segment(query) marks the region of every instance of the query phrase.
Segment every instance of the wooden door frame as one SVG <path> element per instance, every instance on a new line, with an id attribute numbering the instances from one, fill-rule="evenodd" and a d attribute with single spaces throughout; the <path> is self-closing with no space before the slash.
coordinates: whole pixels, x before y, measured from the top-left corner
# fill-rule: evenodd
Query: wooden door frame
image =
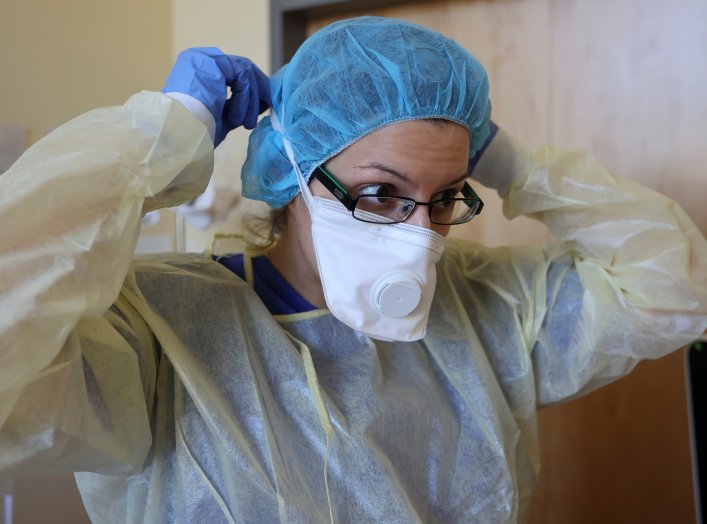
<path id="1" fill-rule="evenodd" d="M 271 46 L 271 69 L 273 73 L 290 60 L 294 53 L 307 37 L 307 27 L 310 20 L 316 17 L 333 16 L 340 14 L 349 14 L 379 8 L 390 7 L 404 4 L 421 3 L 419 0 L 279 0 L 270 0 L 271 30 L 270 42 Z"/>

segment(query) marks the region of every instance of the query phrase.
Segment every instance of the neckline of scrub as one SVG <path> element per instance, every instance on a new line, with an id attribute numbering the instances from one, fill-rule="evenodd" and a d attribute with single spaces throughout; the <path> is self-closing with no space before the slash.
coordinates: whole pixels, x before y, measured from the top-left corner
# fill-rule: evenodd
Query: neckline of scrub
<path id="1" fill-rule="evenodd" d="M 273 315 L 285 315 L 310 312 L 320 309 L 310 303 L 293 288 L 265 255 L 253 256 L 238 253 L 213 258 L 244 280 L 251 284 L 256 294 Z"/>

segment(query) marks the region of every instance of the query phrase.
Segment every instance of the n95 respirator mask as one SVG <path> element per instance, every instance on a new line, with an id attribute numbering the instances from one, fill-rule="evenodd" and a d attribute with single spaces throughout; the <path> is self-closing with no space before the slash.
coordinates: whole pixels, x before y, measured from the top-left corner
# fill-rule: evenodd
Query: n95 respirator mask
<path id="1" fill-rule="evenodd" d="M 376 224 L 358 220 L 338 201 L 312 195 L 295 159 L 291 144 L 282 134 L 286 153 L 297 176 L 301 192 L 310 214 L 314 249 L 320 278 L 326 303 L 332 314 L 344 324 L 372 338 L 389 341 L 414 341 L 424 337 L 436 283 L 436 265 L 444 250 L 444 237 L 428 229 L 403 223 L 393 224 Z M 273 127 L 282 133 L 279 120 L 273 110 L 271 117 Z"/>
<path id="2" fill-rule="evenodd" d="M 384 340 L 411 341 L 420 339 L 424 336 L 436 282 L 436 264 L 444 251 L 444 237 L 428 229 L 406 224 L 375 224 L 359 221 L 339 202 L 319 197 L 312 197 L 309 206 L 312 223 L 312 236 L 319 273 L 327 305 L 334 316 L 350 327 L 373 338 Z"/>

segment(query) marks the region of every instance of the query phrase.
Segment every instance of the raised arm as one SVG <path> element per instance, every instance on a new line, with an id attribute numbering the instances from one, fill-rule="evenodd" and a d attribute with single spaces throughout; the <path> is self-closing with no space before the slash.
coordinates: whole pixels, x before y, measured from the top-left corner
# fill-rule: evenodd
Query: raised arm
<path id="1" fill-rule="evenodd" d="M 539 404 L 553 403 L 592 389 L 627 373 L 639 359 L 659 357 L 699 337 L 707 327 L 707 242 L 678 204 L 666 197 L 629 180 L 612 174 L 586 152 L 567 152 L 545 147 L 530 156 L 507 134 L 499 131 L 478 163 L 474 175 L 489 186 L 496 187 L 504 198 L 504 212 L 509 218 L 526 215 L 544 222 L 559 242 L 540 251 L 524 250 L 516 264 L 499 260 L 497 264 L 511 264 L 504 273 L 513 276 L 499 285 L 508 286 L 517 300 L 515 317 L 520 318 L 519 337 L 531 353 Z"/>
<path id="2" fill-rule="evenodd" d="M 155 357 L 152 337 L 134 310 L 120 300 L 114 305 L 129 272 L 142 214 L 149 210 L 182 204 L 196 197 L 206 187 L 213 167 L 213 138 L 208 129 L 224 133 L 258 115 L 267 93 L 249 87 L 254 74 L 242 72 L 251 62 L 213 50 L 207 58 L 196 62 L 191 70 L 178 61 L 163 94 L 146 92 L 133 96 L 124 106 L 94 110 L 66 123 L 30 148 L 0 179 L 0 222 L 4 228 L 0 240 L 0 468 L 27 471 L 36 455 L 53 469 L 100 469 L 111 472 L 122 464 L 139 464 L 150 443 L 148 408 L 154 377 Z M 226 64 L 222 77 L 214 81 L 211 66 L 218 61 Z M 211 78 L 210 88 L 189 90 L 202 77 Z M 191 76 L 191 83 L 176 85 L 173 78 L 178 69 L 180 78 Z M 267 77 L 259 73 L 258 82 L 267 84 Z"/>

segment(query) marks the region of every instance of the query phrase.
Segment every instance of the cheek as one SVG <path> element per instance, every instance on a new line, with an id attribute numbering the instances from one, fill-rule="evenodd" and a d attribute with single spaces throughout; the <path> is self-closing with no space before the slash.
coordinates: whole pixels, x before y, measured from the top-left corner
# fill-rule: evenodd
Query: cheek
<path id="1" fill-rule="evenodd" d="M 451 225 L 445 225 L 431 224 L 431 229 L 438 234 L 445 237 L 448 236 L 449 233 L 451 229 Z"/>
<path id="2" fill-rule="evenodd" d="M 334 199 L 334 196 L 316 179 L 312 177 L 308 183 L 308 186 L 313 196 L 322 197 L 327 198 Z"/>
<path id="3" fill-rule="evenodd" d="M 302 249 L 304 255 L 311 266 L 316 270 L 317 266 L 314 246 L 309 217 L 307 217 L 307 220 L 303 220 L 299 225 L 299 232 L 298 236 Z"/>
<path id="4" fill-rule="evenodd" d="M 294 224 L 295 234 L 299 247 L 299 251 L 313 271 L 318 275 L 318 268 L 314 248 L 311 225 L 311 220 L 310 215 L 303 198 L 299 195 L 290 218 Z"/>

